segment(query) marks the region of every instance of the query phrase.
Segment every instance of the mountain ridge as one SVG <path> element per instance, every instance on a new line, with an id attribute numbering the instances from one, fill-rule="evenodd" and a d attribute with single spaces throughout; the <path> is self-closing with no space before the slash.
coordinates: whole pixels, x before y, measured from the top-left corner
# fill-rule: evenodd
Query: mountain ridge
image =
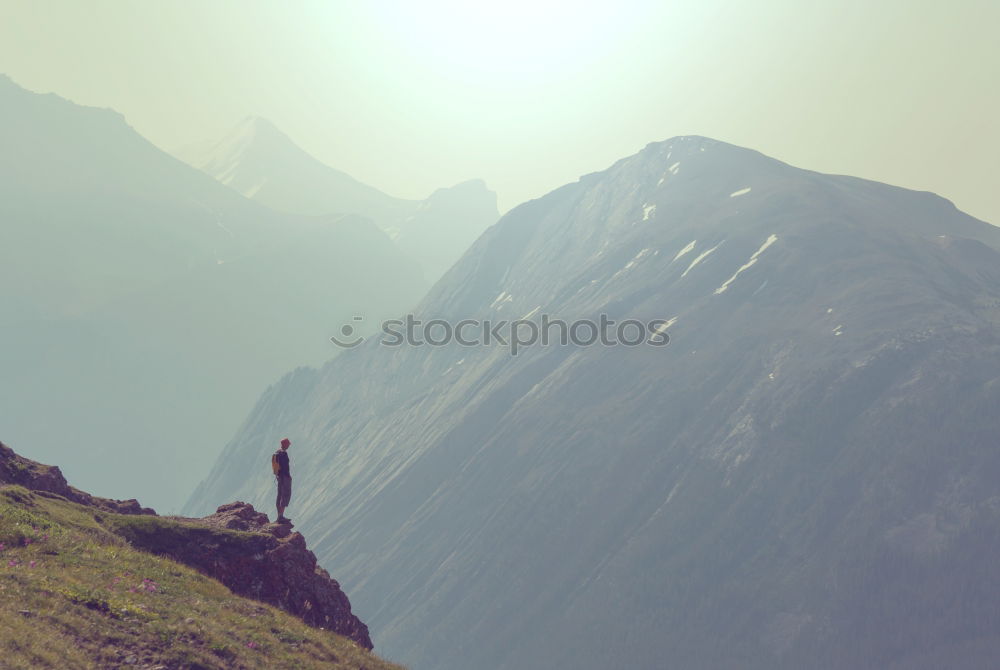
<path id="1" fill-rule="evenodd" d="M 712 139 L 684 137 L 660 143 L 508 212 L 438 281 L 412 314 L 418 319 L 598 319 L 665 320 L 668 346 L 526 346 L 515 358 L 505 346 L 387 347 L 374 337 L 318 369 L 285 377 L 262 397 L 199 490 L 254 501 L 265 495 L 266 480 L 233 464 L 259 462 L 274 434 L 292 435 L 301 489 L 311 492 L 295 515 L 314 536 L 318 556 L 343 566 L 339 573 L 386 650 L 420 668 L 660 667 L 667 663 L 690 668 L 932 668 L 949 649 L 956 667 L 971 668 L 1000 642 L 988 629 L 989 597 L 960 599 L 976 581 L 992 586 L 999 577 L 984 557 L 1000 526 L 997 458 L 988 448 L 1000 425 L 988 408 L 1000 403 L 1000 247 L 997 228 L 962 213 L 935 195 L 804 170 Z M 948 593 L 937 612 L 929 575 Z M 948 616 L 981 624 L 951 627 Z M 348 538 L 351 556 L 336 548 Z M 205 506 L 197 494 L 187 509 Z"/>

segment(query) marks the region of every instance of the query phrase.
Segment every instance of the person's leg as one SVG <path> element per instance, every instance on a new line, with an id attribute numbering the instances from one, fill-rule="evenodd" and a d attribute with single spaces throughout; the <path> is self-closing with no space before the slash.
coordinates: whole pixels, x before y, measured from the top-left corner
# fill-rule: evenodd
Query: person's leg
<path id="1" fill-rule="evenodd" d="M 277 490 L 276 499 L 277 519 L 280 520 L 283 516 L 285 506 L 283 505 L 282 498 L 282 487 L 281 480 L 280 476 L 277 480 Z"/>
<path id="2" fill-rule="evenodd" d="M 290 500 L 291 492 L 291 477 L 278 477 L 278 495 L 276 503 L 276 506 L 278 510 L 278 516 L 279 520 L 284 519 L 284 512 Z"/>

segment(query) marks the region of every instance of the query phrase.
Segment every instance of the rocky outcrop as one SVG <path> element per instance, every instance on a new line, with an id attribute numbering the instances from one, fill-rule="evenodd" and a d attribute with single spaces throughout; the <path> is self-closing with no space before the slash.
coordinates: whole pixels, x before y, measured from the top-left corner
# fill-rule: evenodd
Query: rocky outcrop
<path id="1" fill-rule="evenodd" d="M 22 486 L 31 490 L 60 496 L 70 501 L 99 508 L 112 513 L 155 515 L 154 509 L 142 507 L 136 499 L 121 500 L 96 497 L 70 486 L 58 467 L 45 465 L 20 456 L 0 441 L 0 484 L 10 484 Z"/>
<path id="2" fill-rule="evenodd" d="M 278 607 L 300 618 L 308 624 L 333 631 L 351 639 L 367 649 L 373 648 L 367 626 L 352 614 L 350 602 L 337 581 L 318 565 L 315 555 L 307 547 L 303 535 L 292 531 L 290 524 L 270 523 L 266 514 L 258 512 L 248 503 L 235 502 L 218 507 L 216 513 L 199 520 L 185 520 L 192 527 L 207 526 L 217 531 L 198 543 L 180 542 L 169 553 L 175 559 L 192 566 L 223 583 L 234 592 Z M 133 545 L 142 546 L 142 538 L 133 537 Z"/>
<path id="3" fill-rule="evenodd" d="M 0 485 L 19 485 L 43 495 L 62 498 L 109 514 L 95 514 L 94 518 L 106 528 L 129 541 L 135 548 L 151 552 L 190 566 L 221 582 L 237 595 L 254 599 L 279 608 L 301 619 L 309 625 L 345 636 L 370 651 L 373 647 L 367 626 L 351 612 L 351 604 L 338 583 L 320 566 L 301 533 L 293 532 L 291 524 L 270 523 L 267 516 L 246 503 L 236 502 L 219 507 L 215 513 L 204 518 L 160 517 L 134 500 L 121 501 L 96 497 L 70 486 L 58 467 L 44 465 L 20 456 L 0 442 Z"/>
<path id="4" fill-rule="evenodd" d="M 320 566 L 300 533 L 293 532 L 290 525 L 270 523 L 266 514 L 260 513 L 247 503 L 235 502 L 219 507 L 216 513 L 201 519 L 177 517 L 151 517 L 138 523 L 125 517 L 105 520 L 105 524 L 136 547 L 188 565 L 221 582 L 236 594 L 275 606 L 298 617 L 309 625 L 343 635 L 370 651 L 373 647 L 367 626 L 351 612 L 351 604 L 338 583 Z"/>

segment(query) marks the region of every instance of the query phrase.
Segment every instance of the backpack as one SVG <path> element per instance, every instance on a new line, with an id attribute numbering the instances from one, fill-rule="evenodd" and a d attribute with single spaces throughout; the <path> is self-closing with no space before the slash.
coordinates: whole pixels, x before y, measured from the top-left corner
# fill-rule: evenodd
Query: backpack
<path id="1" fill-rule="evenodd" d="M 276 476 L 279 474 L 281 468 L 280 464 L 278 460 L 278 451 L 271 455 L 271 462 L 273 474 Z"/>

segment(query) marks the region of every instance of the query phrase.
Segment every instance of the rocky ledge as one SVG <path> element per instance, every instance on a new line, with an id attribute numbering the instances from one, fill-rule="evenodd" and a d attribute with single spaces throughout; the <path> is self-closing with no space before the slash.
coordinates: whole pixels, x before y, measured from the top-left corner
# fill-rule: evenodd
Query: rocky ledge
<path id="1" fill-rule="evenodd" d="M 0 485 L 17 485 L 51 497 L 57 496 L 78 504 L 94 508 L 94 518 L 105 528 L 129 541 L 135 548 L 151 552 L 190 566 L 224 584 L 235 594 L 275 606 L 301 619 L 309 625 L 345 636 L 366 649 L 373 649 L 367 626 L 352 614 L 350 602 L 337 583 L 317 562 L 315 555 L 307 548 L 304 537 L 288 524 L 270 523 L 267 515 L 256 511 L 249 503 L 235 502 L 221 506 L 214 514 L 200 519 L 157 516 L 152 509 L 144 508 L 135 500 L 120 501 L 96 497 L 68 485 L 58 467 L 44 465 L 22 457 L 0 442 Z"/>
<path id="2" fill-rule="evenodd" d="M 290 524 L 270 523 L 267 515 L 257 511 L 248 503 L 235 502 L 218 507 L 216 513 L 201 519 L 164 518 L 164 524 L 129 525 L 130 531 L 123 532 L 134 546 L 150 550 L 191 566 L 220 581 L 235 593 L 278 607 L 300 618 L 309 625 L 333 631 L 350 639 L 366 649 L 373 648 L 367 626 L 352 614 L 350 602 L 337 581 L 318 565 L 315 555 L 307 547 L 303 535 L 293 531 Z"/>

